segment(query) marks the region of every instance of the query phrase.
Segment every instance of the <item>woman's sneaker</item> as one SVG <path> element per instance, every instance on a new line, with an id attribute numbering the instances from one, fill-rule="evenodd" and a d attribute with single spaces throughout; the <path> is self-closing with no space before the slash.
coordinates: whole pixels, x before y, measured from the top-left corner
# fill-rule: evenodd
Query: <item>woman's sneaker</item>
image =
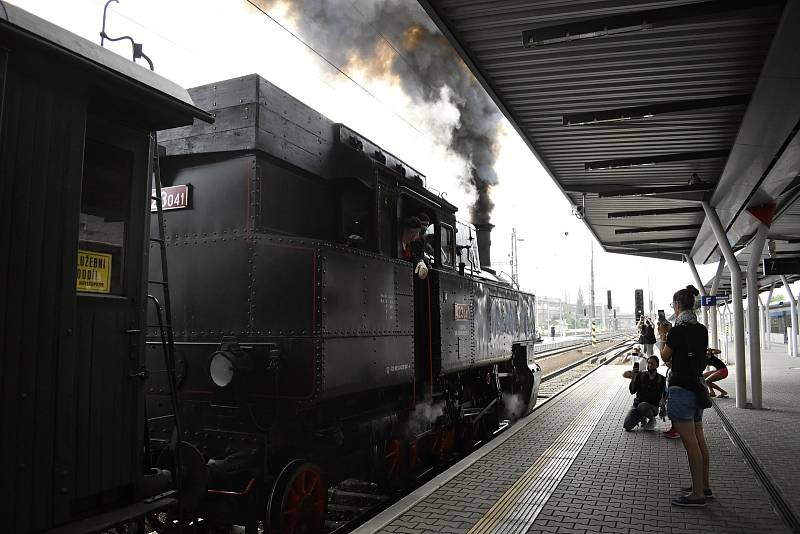
<path id="1" fill-rule="evenodd" d="M 714 498 L 712 490 L 710 488 L 706 488 L 703 492 L 705 499 L 709 500 Z M 692 490 L 692 486 L 687 486 L 689 487 L 680 488 L 682 492 L 688 495 L 691 494 Z"/>
<path id="2" fill-rule="evenodd" d="M 691 497 L 683 495 L 673 498 L 671 502 L 673 505 L 685 507 L 706 507 L 706 497 Z"/>
<path id="3" fill-rule="evenodd" d="M 680 434 L 674 428 L 670 428 L 669 430 L 662 433 L 662 434 L 665 438 L 674 439 L 680 438 Z"/>

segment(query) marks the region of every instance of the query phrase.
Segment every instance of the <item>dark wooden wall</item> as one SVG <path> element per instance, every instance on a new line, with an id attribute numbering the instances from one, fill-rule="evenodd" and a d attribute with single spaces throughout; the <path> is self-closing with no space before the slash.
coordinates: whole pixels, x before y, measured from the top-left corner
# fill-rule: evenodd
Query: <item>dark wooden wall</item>
<path id="1" fill-rule="evenodd" d="M 0 150 L 0 418 L 3 428 L 0 444 L 0 513 L 4 528 L 18 533 L 41 529 L 59 520 L 53 516 L 59 499 L 63 510 L 68 510 L 67 494 L 61 494 L 59 471 L 54 453 L 56 440 L 56 397 L 59 367 L 58 354 L 70 333 L 62 327 L 64 317 L 74 313 L 74 279 L 77 225 L 86 105 L 83 97 L 14 69 L 13 54 L 6 83 Z"/>

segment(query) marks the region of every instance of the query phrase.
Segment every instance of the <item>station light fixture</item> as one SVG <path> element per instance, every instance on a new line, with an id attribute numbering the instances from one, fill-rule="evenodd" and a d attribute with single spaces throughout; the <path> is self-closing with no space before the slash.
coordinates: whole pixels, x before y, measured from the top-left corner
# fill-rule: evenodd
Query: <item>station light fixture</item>
<path id="1" fill-rule="evenodd" d="M 606 170 L 644 166 L 648 166 L 663 163 L 668 163 L 697 160 L 722 158 L 728 156 L 730 150 L 708 150 L 704 151 L 700 151 L 630 157 L 596 161 L 584 163 L 585 171 Z"/>
<path id="2" fill-rule="evenodd" d="M 781 0 L 765 0 L 755 3 L 751 0 L 712 0 L 712 1 L 675 6 L 658 9 L 645 10 L 576 21 L 522 31 L 522 45 L 526 48 L 534 48 L 556 44 L 622 35 L 658 28 L 680 25 L 705 20 L 714 15 L 727 12 L 762 8 L 770 4 L 782 4 Z"/>
<path id="3" fill-rule="evenodd" d="M 675 214 L 686 214 L 703 212 L 702 206 L 686 206 L 688 207 L 674 208 L 663 208 L 644 210 L 639 210 L 615 212 L 608 212 L 608 218 L 624 218 L 642 216 L 655 216 Z"/>
<path id="4" fill-rule="evenodd" d="M 615 235 L 626 234 L 658 232 L 676 231 L 685 230 L 698 230 L 703 226 L 700 224 L 688 224 L 684 225 L 675 225 L 661 226 L 643 227 L 621 228 L 614 231 Z"/>
<path id="5" fill-rule="evenodd" d="M 685 237 L 663 238 L 646 239 L 632 240 L 621 241 L 616 243 L 611 243 L 609 244 L 624 246 L 646 244 L 668 243 L 689 242 L 693 242 L 695 238 L 690 236 Z"/>
<path id="6" fill-rule="evenodd" d="M 562 126 L 581 126 L 647 119 L 660 115 L 688 111 L 692 111 L 732 106 L 743 105 L 749 101 L 750 95 L 732 95 L 723 97 L 655 103 L 646 105 L 619 108 L 569 114 L 562 116 Z"/>

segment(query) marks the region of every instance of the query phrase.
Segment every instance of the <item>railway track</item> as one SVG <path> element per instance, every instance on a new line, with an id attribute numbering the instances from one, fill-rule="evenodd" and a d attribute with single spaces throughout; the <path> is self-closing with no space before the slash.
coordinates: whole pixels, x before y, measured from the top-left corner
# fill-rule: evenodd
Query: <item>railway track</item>
<path id="1" fill-rule="evenodd" d="M 536 357 L 538 361 L 553 356 L 559 355 L 572 350 L 581 349 L 587 347 L 592 346 L 591 340 L 587 339 L 578 339 L 571 343 L 561 346 L 544 350 L 536 350 Z M 608 334 L 598 337 L 597 342 L 599 344 L 613 339 L 618 335 L 614 334 Z"/>

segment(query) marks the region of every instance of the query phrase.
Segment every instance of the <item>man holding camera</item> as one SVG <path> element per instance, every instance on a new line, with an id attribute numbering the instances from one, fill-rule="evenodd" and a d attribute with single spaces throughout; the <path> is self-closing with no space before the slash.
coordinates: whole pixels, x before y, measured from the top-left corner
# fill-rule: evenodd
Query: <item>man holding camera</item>
<path id="1" fill-rule="evenodd" d="M 626 416 L 623 425 L 625 431 L 631 431 L 640 421 L 645 430 L 654 430 L 656 423 L 656 417 L 659 412 L 659 407 L 663 408 L 665 401 L 665 378 L 657 372 L 660 360 L 655 356 L 650 356 L 647 360 L 646 371 L 640 373 L 638 362 L 634 363 L 629 389 L 630 393 L 636 395 L 633 402 L 633 406 Z"/>

